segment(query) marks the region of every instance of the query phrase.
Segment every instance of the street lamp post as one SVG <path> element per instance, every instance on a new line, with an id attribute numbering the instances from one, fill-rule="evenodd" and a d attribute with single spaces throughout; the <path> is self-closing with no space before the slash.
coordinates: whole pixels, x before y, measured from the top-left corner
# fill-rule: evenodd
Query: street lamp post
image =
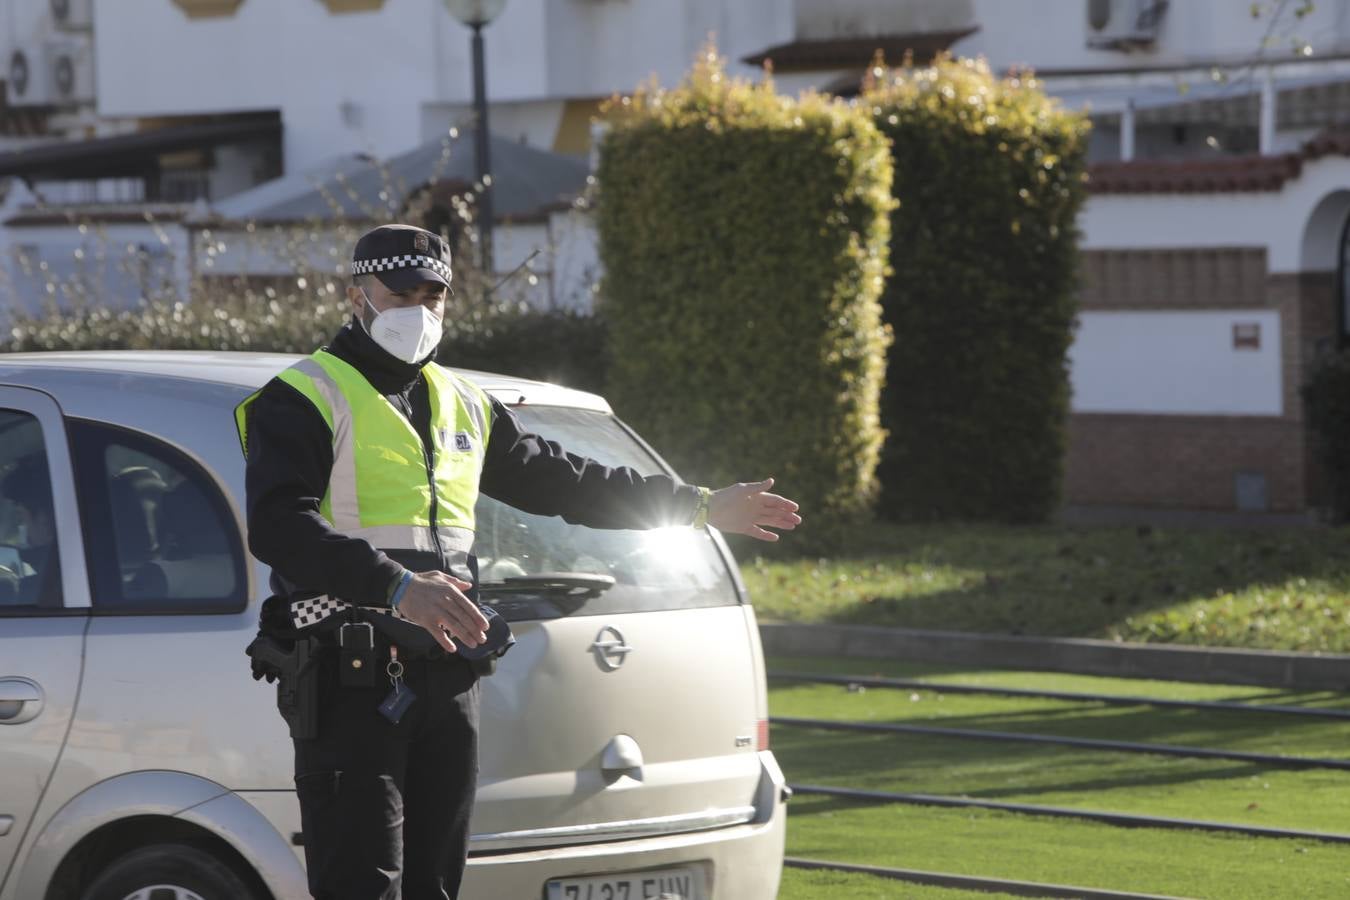
<path id="1" fill-rule="evenodd" d="M 489 129 L 483 42 L 482 30 L 503 10 L 506 0 L 444 0 L 446 8 L 455 19 L 473 30 L 472 51 L 475 121 L 475 153 L 476 177 L 480 188 L 477 199 L 477 214 L 481 265 L 485 278 L 492 279 L 494 264 L 491 233 L 493 224 Z"/>

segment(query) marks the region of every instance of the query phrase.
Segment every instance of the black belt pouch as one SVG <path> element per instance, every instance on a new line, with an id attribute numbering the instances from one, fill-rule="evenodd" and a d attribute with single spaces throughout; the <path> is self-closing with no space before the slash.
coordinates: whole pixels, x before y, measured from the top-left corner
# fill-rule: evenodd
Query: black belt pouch
<path id="1" fill-rule="evenodd" d="M 338 630 L 340 683 L 343 687 L 368 688 L 378 686 L 378 669 L 373 627 L 368 621 L 346 622 Z"/>

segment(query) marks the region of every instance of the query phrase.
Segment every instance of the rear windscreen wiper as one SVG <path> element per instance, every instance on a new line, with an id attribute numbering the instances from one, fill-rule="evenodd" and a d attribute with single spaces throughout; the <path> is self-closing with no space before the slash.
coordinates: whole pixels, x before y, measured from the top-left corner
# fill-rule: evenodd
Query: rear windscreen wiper
<path id="1" fill-rule="evenodd" d="M 479 591 L 485 593 L 560 593 L 573 597 L 597 597 L 615 585 L 616 581 L 612 576 L 589 573 L 555 572 L 524 576 L 510 576 L 498 581 L 481 582 L 477 586 Z"/>

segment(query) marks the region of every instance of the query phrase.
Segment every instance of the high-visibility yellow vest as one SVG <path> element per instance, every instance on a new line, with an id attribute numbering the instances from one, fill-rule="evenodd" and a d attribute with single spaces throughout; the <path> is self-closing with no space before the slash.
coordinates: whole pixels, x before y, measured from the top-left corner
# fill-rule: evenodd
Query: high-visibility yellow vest
<path id="1" fill-rule="evenodd" d="M 410 422 L 352 366 L 322 349 L 277 376 L 307 398 L 324 418 L 332 434 L 333 466 L 319 512 L 345 536 L 364 538 L 379 549 L 440 550 L 467 553 L 472 545 L 475 524 L 474 510 L 492 417 L 490 399 L 479 387 L 432 362 L 421 369 L 429 387 L 435 477 L 429 474 L 421 439 Z M 240 440 L 247 456 L 247 410 L 259 393 L 252 394 L 235 411 Z"/>

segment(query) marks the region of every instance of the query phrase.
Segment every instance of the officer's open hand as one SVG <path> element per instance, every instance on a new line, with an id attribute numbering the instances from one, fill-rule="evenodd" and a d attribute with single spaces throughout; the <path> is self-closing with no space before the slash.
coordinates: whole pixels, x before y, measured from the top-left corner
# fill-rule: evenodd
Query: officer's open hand
<path id="1" fill-rule="evenodd" d="M 460 641 L 472 648 L 485 642 L 488 622 L 476 605 L 463 593 L 473 585 L 438 571 L 415 573 L 398 606 L 399 611 L 410 621 L 425 628 L 448 653 L 456 652 L 455 641 Z"/>
<path id="2" fill-rule="evenodd" d="M 798 503 L 768 492 L 775 480 L 770 478 L 758 483 L 739 483 L 714 491 L 709 500 L 708 523 L 722 531 L 744 534 L 759 540 L 772 542 L 779 540 L 779 535 L 765 529 L 772 528 L 788 531 L 792 530 L 803 521 L 797 513 Z"/>

